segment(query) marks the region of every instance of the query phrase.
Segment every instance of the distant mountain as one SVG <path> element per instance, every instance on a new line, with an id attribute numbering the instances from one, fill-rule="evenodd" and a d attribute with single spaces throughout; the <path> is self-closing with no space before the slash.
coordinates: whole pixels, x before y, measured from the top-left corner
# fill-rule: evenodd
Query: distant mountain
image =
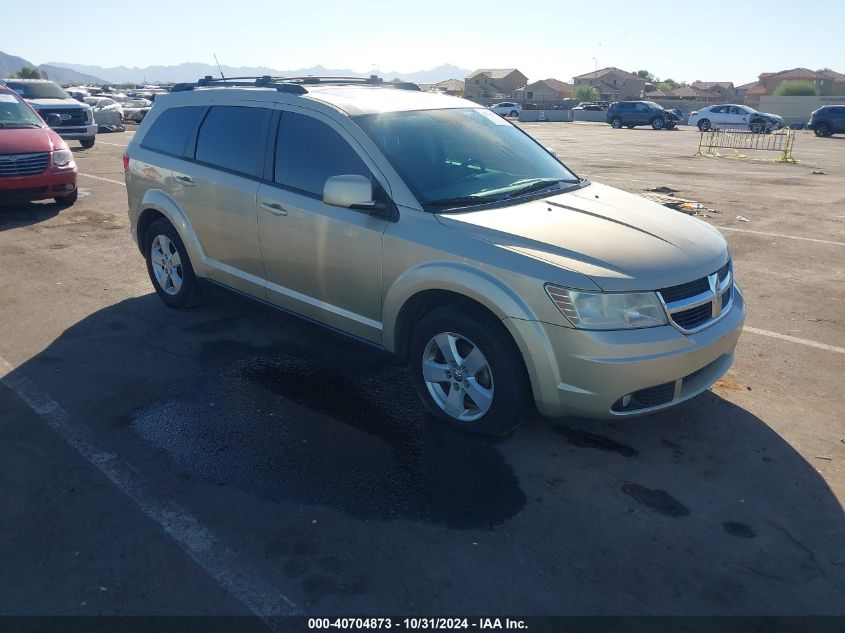
<path id="1" fill-rule="evenodd" d="M 104 80 L 92 74 L 81 73 L 71 69 L 54 65 L 44 64 L 39 66 L 22 58 L 4 53 L 0 50 L 0 78 L 7 78 L 17 73 L 22 67 L 26 66 L 36 68 L 42 71 L 48 78 L 61 84 L 81 84 L 90 83 L 101 84 L 106 82 Z"/>
<path id="2" fill-rule="evenodd" d="M 215 66 L 199 63 L 186 63 L 166 66 L 130 67 L 122 66 L 105 68 L 100 66 L 72 64 L 60 62 L 52 62 L 44 67 L 72 70 L 85 76 L 101 77 L 107 83 L 133 83 L 184 82 L 193 81 L 206 75 L 219 76 L 220 70 Z M 376 73 L 388 80 L 396 78 L 419 83 L 434 83 L 452 78 L 463 79 L 470 71 L 448 64 L 428 70 L 406 73 L 395 71 L 378 71 L 374 70 L 361 73 L 348 69 L 333 69 L 318 65 L 310 68 L 290 70 L 280 70 L 267 67 L 240 67 L 222 66 L 222 71 L 227 77 L 268 75 L 275 76 L 301 76 L 312 75 L 335 76 L 366 76 Z"/>

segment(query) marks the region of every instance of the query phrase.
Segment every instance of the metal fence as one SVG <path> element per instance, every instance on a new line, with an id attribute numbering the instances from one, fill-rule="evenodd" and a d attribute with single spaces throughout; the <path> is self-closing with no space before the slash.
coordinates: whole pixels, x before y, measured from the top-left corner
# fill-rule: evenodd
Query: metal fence
<path id="1" fill-rule="evenodd" d="M 728 149 L 733 151 L 735 156 L 744 157 L 739 150 L 756 151 L 768 151 L 781 152 L 774 162 L 785 163 L 795 163 L 799 162 L 792 155 L 795 137 L 795 131 L 790 128 L 786 128 L 768 133 L 764 132 L 753 131 L 747 128 L 720 128 L 701 132 L 699 146 L 695 156 L 721 157 L 717 149 Z"/>

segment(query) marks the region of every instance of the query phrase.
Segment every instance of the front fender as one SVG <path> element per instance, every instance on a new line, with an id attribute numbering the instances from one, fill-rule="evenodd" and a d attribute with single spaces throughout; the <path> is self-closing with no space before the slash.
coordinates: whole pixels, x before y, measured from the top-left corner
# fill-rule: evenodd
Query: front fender
<path id="1" fill-rule="evenodd" d="M 142 223 L 143 214 L 154 210 L 167 218 L 177 231 L 187 251 L 193 267 L 198 276 L 204 276 L 205 263 L 207 259 L 195 232 L 188 218 L 173 198 L 165 191 L 158 189 L 149 189 L 144 194 L 138 205 L 137 221 L 132 229 L 136 242 L 141 246 L 143 237 L 138 234 L 138 228 Z"/>

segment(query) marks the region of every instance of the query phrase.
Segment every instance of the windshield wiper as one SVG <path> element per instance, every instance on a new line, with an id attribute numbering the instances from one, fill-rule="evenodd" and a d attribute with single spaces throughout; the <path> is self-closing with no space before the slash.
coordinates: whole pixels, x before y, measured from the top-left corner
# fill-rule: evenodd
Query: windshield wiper
<path id="1" fill-rule="evenodd" d="M 427 202 L 426 204 L 436 206 L 464 206 L 469 205 L 482 204 L 498 200 L 501 198 L 486 196 L 471 195 L 469 196 L 460 196 L 438 199 Z"/>
<path id="2" fill-rule="evenodd" d="M 12 123 L 8 123 L 0 122 L 0 127 L 11 129 L 32 127 L 35 128 L 40 128 L 41 126 L 35 123 L 27 122 Z"/>
<path id="3" fill-rule="evenodd" d="M 535 192 L 538 192 L 564 182 L 562 179 L 544 179 L 526 185 L 510 192 L 504 197 L 511 198 Z"/>

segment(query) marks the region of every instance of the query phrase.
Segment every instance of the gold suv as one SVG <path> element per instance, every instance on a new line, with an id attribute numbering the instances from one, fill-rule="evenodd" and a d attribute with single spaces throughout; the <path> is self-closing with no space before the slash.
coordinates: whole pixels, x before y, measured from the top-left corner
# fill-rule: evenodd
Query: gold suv
<path id="1" fill-rule="evenodd" d="M 682 402 L 705 390 L 730 368 L 746 311 L 724 238 L 710 225 L 622 191 L 581 179 L 518 127 L 475 103 L 444 95 L 422 93 L 413 85 L 376 80 L 264 77 L 234 80 L 203 79 L 159 98 L 139 128 L 124 157 L 131 226 L 157 293 L 168 306 L 183 308 L 196 304 L 205 281 L 231 289 L 390 351 L 408 369 L 422 402 L 435 417 L 469 431 L 500 435 L 513 430 L 530 400 L 547 416 L 623 417 L 653 412 Z"/>

